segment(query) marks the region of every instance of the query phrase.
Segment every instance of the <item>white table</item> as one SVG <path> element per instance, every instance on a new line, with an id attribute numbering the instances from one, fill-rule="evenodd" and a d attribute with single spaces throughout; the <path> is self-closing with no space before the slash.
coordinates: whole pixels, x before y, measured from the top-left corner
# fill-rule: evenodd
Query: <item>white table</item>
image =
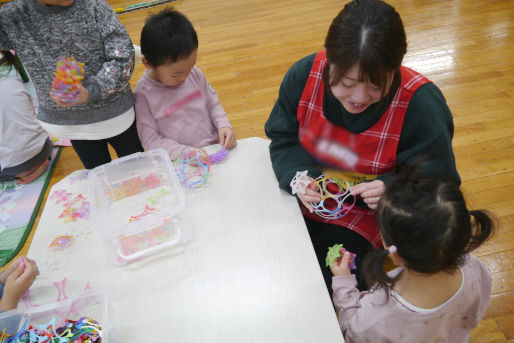
<path id="1" fill-rule="evenodd" d="M 194 234 L 192 241 L 181 248 L 175 248 L 121 267 L 112 264 L 97 236 L 91 229 L 86 219 L 64 224 L 57 216 L 63 208 L 48 199 L 28 255 L 37 260 L 42 273 L 32 288 L 33 302 L 37 303 L 44 293 L 52 292 L 48 285 L 67 277 L 67 295 L 77 292 L 89 281 L 92 288 L 108 291 L 113 311 L 109 321 L 114 328 L 116 342 L 282 342 L 344 342 L 303 220 L 295 198 L 280 190 L 271 167 L 268 148 L 269 141 L 259 138 L 238 140 L 238 145 L 224 162 L 212 166 L 207 184 L 202 188 L 186 192 L 186 209 L 184 214 L 190 221 Z M 67 177 L 54 186 L 49 194 L 58 189 L 87 192 L 86 181 L 77 181 L 80 172 Z M 62 234 L 72 234 L 76 237 L 71 248 L 62 252 L 53 251 L 47 247 L 52 239 Z"/>

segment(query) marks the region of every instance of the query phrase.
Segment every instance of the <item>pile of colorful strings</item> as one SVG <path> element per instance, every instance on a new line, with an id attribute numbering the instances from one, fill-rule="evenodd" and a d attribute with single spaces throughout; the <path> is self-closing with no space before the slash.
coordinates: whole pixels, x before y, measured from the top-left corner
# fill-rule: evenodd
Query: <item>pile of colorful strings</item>
<path id="1" fill-rule="evenodd" d="M 27 320 L 15 336 L 9 337 L 3 333 L 0 342 L 3 343 L 30 343 L 34 342 L 55 343 L 69 343 L 73 342 L 82 343 L 101 343 L 101 328 L 96 321 L 88 317 L 83 317 L 76 321 L 66 319 L 64 325 L 56 328 L 55 325 L 55 316 L 53 320 L 46 325 L 41 325 L 36 328 L 32 326 L 27 327 Z"/>
<path id="2" fill-rule="evenodd" d="M 68 57 L 66 58 L 62 58 L 57 62 L 57 66 L 51 86 L 51 90 L 50 93 L 64 103 L 75 102 L 79 95 L 79 87 L 85 75 L 83 63 L 79 62 L 73 57 Z"/>

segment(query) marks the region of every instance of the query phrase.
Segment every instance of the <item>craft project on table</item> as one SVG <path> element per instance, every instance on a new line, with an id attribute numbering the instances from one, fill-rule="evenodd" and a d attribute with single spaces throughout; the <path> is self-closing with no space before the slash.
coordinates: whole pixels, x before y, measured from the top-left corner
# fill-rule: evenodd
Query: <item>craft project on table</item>
<path id="1" fill-rule="evenodd" d="M 228 150 L 222 146 L 221 149 L 214 153 L 208 154 L 204 149 L 198 148 L 186 148 L 179 152 L 173 161 L 174 168 L 180 182 L 184 188 L 189 189 L 198 188 L 206 184 L 210 170 L 212 164 L 220 163 L 228 157 Z"/>
<path id="2" fill-rule="evenodd" d="M 7 264 L 19 251 L 22 247 L 31 230 L 44 197 L 45 193 L 59 157 L 62 148 L 57 147 L 52 150 L 51 160 L 45 172 L 37 179 L 30 184 L 22 185 L 18 184 L 16 180 L 0 182 L 0 266 Z"/>
<path id="3" fill-rule="evenodd" d="M 115 257 L 117 263 L 127 263 L 169 247 L 185 243 L 191 239 L 192 233 L 181 213 L 185 206 L 185 197 L 168 155 L 164 150 L 157 149 L 141 153 L 132 154 L 91 170 L 88 176 L 88 185 L 91 202 L 91 215 L 92 225 L 100 236 L 117 252 Z"/>

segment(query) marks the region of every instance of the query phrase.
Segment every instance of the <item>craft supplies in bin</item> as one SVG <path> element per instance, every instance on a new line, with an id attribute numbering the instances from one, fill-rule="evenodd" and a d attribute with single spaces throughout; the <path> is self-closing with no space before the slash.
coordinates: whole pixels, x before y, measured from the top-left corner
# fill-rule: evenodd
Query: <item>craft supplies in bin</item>
<path id="1" fill-rule="evenodd" d="M 109 313 L 109 304 L 106 293 L 88 291 L 80 296 L 24 309 L 24 305 L 20 304 L 16 310 L 0 313 L 0 329 L 4 338 L 8 335 L 6 342 L 63 342 L 88 341 L 98 343 L 108 343 L 110 338 L 114 334 L 110 325 L 108 317 Z"/>
<path id="2" fill-rule="evenodd" d="M 88 176 L 88 183 L 91 205 L 91 218 L 93 229 L 114 246 L 118 262 L 125 263 L 155 253 L 169 247 L 185 243 L 190 240 L 192 233 L 181 214 L 185 206 L 185 199 L 183 190 L 179 182 L 168 154 L 163 150 L 158 149 L 137 153 L 116 160 L 91 170 Z"/>

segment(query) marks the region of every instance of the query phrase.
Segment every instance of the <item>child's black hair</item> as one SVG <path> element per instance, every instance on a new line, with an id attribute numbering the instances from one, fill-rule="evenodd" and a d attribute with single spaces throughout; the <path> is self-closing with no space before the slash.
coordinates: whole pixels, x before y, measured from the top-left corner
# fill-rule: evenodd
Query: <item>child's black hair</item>
<path id="1" fill-rule="evenodd" d="M 464 263 L 465 255 L 480 246 L 492 233 L 495 225 L 491 217 L 486 211 L 480 210 L 468 211 L 464 197 L 458 185 L 451 181 L 441 178 L 424 176 L 417 167 L 407 167 L 387 184 L 385 192 L 380 199 L 377 210 L 377 219 L 384 243 L 388 246 L 397 246 L 397 253 L 405 263 L 405 267 L 419 273 L 432 274 L 442 271 L 452 272 Z M 367 254 L 362 269 L 369 286 L 377 283 L 377 287 L 392 287 L 399 277 L 390 278 L 383 269 L 384 260 L 390 253 L 386 250 L 378 250 Z"/>
<path id="2" fill-rule="evenodd" d="M 156 14 L 149 17 L 141 33 L 141 52 L 151 66 L 155 67 L 172 62 L 176 62 L 189 56 L 198 48 L 198 41 L 197 34 L 192 24 L 185 15 L 177 11 L 170 7 L 168 7 Z"/>
<path id="3" fill-rule="evenodd" d="M 10 51 L 0 51 L 2 55 L 1 59 L 0 60 L 0 65 L 4 66 L 9 66 L 9 68 L 14 67 L 21 77 L 24 82 L 28 82 L 30 80 L 29 79 L 21 62 L 17 56 Z"/>

